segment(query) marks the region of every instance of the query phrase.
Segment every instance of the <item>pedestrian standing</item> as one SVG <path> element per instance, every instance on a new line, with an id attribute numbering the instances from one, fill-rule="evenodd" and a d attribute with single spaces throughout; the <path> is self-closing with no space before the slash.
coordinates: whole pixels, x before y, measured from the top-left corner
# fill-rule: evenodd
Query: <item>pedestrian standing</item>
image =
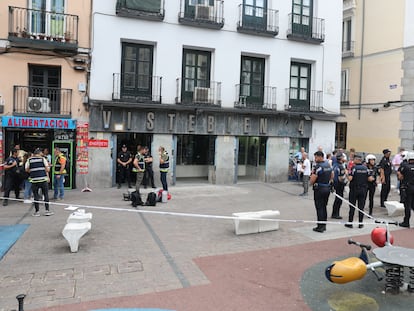
<path id="1" fill-rule="evenodd" d="M 398 153 L 393 157 L 392 162 L 392 167 L 395 172 L 398 172 L 398 170 L 402 161 L 403 161 L 403 153 L 405 150 L 404 148 L 400 148 Z M 399 192 L 400 186 L 400 181 L 397 177 L 397 183 L 395 191 L 398 192 Z"/>
<path id="2" fill-rule="evenodd" d="M 402 203 L 404 204 L 406 199 L 407 193 L 407 189 L 408 185 L 406 181 L 402 178 L 401 171 L 404 165 L 407 165 L 408 163 L 407 156 L 408 158 L 408 151 L 404 151 L 402 154 L 402 162 L 401 162 L 397 172 L 397 177 L 400 183 L 399 191 L 400 197 L 400 203 Z"/>
<path id="3" fill-rule="evenodd" d="M 324 158 L 324 153 L 320 150 L 314 153 L 314 159 L 316 163 L 314 167 L 310 178 L 310 182 L 313 187 L 314 193 L 314 202 L 316 210 L 318 223 L 317 227 L 313 228 L 313 231 L 322 233 L 326 231 L 327 211 L 327 205 L 329 197 L 330 192 L 330 188 L 333 177 L 332 169 L 329 164 Z"/>
<path id="4" fill-rule="evenodd" d="M 46 158 L 43 157 L 41 148 L 38 148 L 34 150 L 33 156 L 28 159 L 25 165 L 26 172 L 30 173 L 29 180 L 32 184 L 32 189 L 34 197 L 35 212 L 31 215 L 35 217 L 40 217 L 39 206 L 39 201 L 41 201 L 42 197 L 39 193 L 41 189 L 44 200 L 45 208 L 45 216 L 50 216 L 54 214 L 49 208 L 49 204 L 48 185 L 49 180 L 48 173 L 50 169 Z"/>
<path id="5" fill-rule="evenodd" d="M 168 153 L 163 146 L 159 146 L 159 161 L 160 177 L 161 183 L 164 191 L 168 191 L 167 176 L 169 169 L 169 157 Z"/>
<path id="6" fill-rule="evenodd" d="M 8 206 L 8 200 L 11 190 L 14 190 L 16 199 L 19 199 L 20 189 L 20 179 L 17 171 L 20 166 L 18 156 L 18 149 L 12 149 L 11 154 L 6 160 L 4 166 L 5 174 L 4 197 L 3 202 L 3 206 Z"/>
<path id="7" fill-rule="evenodd" d="M 399 226 L 409 228 L 410 224 L 411 210 L 414 209 L 414 152 L 408 152 L 407 159 L 408 163 L 401 165 L 398 173 L 399 177 L 406 185 L 406 196 L 404 206 L 404 218 L 402 223 L 399 223 Z"/>
<path id="8" fill-rule="evenodd" d="M 368 170 L 366 166 L 362 164 L 362 156 L 358 154 L 354 154 L 354 165 L 348 177 L 350 183 L 350 187 L 349 200 L 351 204 L 349 210 L 348 224 L 347 222 L 344 227 L 353 228 L 352 224 L 354 216 L 355 210 L 356 205 L 360 213 L 358 218 L 359 222 L 359 228 L 363 228 L 363 223 L 362 225 L 364 215 L 362 212 L 364 208 L 366 200 L 368 186 L 368 182 L 375 180 L 371 175 L 370 177 Z"/>
<path id="9" fill-rule="evenodd" d="M 383 157 L 380 162 L 379 164 L 380 170 L 380 178 L 382 186 L 381 188 L 380 199 L 380 205 L 381 207 L 385 207 L 384 202 L 387 201 L 391 186 L 391 179 L 392 167 L 390 159 L 391 151 L 388 149 L 384 149 L 383 152 Z"/>
<path id="10" fill-rule="evenodd" d="M 344 193 L 344 189 L 346 185 L 347 181 L 347 171 L 345 167 L 345 162 L 344 164 L 345 159 L 342 153 L 337 153 L 336 157 L 336 161 L 333 167 L 334 176 L 333 181 L 333 186 L 336 194 L 335 199 L 333 205 L 331 218 L 336 219 L 343 219 L 340 215 L 340 209 L 342 204 L 342 200 Z"/>
<path id="11" fill-rule="evenodd" d="M 67 160 L 65 156 L 61 151 L 59 147 L 55 147 L 54 152 L 55 157 L 54 164 L 54 172 L 53 181 L 54 191 L 54 195 L 53 199 L 55 200 L 60 199 L 58 200 L 63 200 L 64 198 L 64 175 L 67 173 L 65 168 L 66 166 L 66 162 Z"/>
<path id="12" fill-rule="evenodd" d="M 25 169 L 24 173 L 26 173 L 23 175 L 24 185 L 24 199 L 23 203 L 27 204 L 31 204 L 32 203 L 31 198 L 33 193 L 32 192 L 32 184 L 29 180 L 30 175 Z M 27 152 L 23 157 L 23 163 L 24 169 L 26 166 L 26 164 L 28 160 L 32 155 L 31 153 Z"/>
<path id="13" fill-rule="evenodd" d="M 130 173 L 131 169 L 130 164 L 132 163 L 133 159 L 131 153 L 127 148 L 127 147 L 124 143 L 121 147 L 121 151 L 118 153 L 117 160 L 118 183 L 118 189 L 121 188 L 121 184 L 125 182 L 126 181 L 128 185 L 128 188 L 131 188 L 131 178 Z"/>
<path id="14" fill-rule="evenodd" d="M 376 164 L 376 159 L 375 155 L 369 153 L 366 157 L 366 165 L 368 170 L 368 174 L 374 178 L 372 181 L 368 182 L 368 189 L 369 209 L 369 215 L 373 216 L 372 215 L 374 202 L 374 197 L 376 189 L 377 183 L 378 170 Z"/>
<path id="15" fill-rule="evenodd" d="M 145 170 L 143 184 L 145 189 L 148 185 L 151 185 L 152 188 L 155 188 L 154 178 L 154 174 L 152 165 L 153 163 L 153 159 L 152 155 L 151 155 L 148 147 L 146 145 L 144 148 L 145 156 L 144 154 L 145 162 Z"/>
<path id="16" fill-rule="evenodd" d="M 303 174 L 303 194 L 302 192 L 301 196 L 306 196 L 308 195 L 309 181 L 311 173 L 311 166 L 310 161 L 308 158 L 308 154 L 305 152 L 303 152 L 302 155 L 302 164 L 299 163 L 298 165 L 301 165 Z"/>
<path id="17" fill-rule="evenodd" d="M 139 144 L 138 148 L 137 152 L 138 151 L 133 161 L 133 166 L 132 171 L 137 174 L 136 175 L 136 183 L 135 185 L 136 191 L 139 197 L 140 197 L 140 187 L 143 180 L 144 175 L 145 171 L 145 166 L 144 147 L 140 145 Z"/>

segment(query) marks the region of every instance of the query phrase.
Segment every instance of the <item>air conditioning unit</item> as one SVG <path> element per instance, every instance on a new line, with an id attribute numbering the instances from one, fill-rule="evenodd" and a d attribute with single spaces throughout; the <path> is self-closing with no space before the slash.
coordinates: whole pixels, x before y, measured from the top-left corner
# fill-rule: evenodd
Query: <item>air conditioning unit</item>
<path id="1" fill-rule="evenodd" d="M 204 5 L 197 5 L 195 8 L 195 19 L 208 20 L 212 19 L 212 17 L 213 7 Z"/>
<path id="2" fill-rule="evenodd" d="M 201 87 L 195 87 L 194 92 L 194 97 L 193 99 L 195 103 L 208 103 L 209 101 L 210 90 L 209 88 Z"/>
<path id="3" fill-rule="evenodd" d="M 43 97 L 28 97 L 27 104 L 27 111 L 29 112 L 46 113 L 50 113 L 51 111 L 50 102 L 49 98 Z"/>

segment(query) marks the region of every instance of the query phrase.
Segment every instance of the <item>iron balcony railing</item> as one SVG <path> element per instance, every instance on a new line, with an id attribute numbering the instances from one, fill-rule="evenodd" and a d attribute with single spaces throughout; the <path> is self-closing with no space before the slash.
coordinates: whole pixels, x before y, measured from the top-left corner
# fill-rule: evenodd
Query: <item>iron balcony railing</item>
<path id="1" fill-rule="evenodd" d="M 323 91 L 302 89 L 298 90 L 297 88 L 286 88 L 286 100 L 285 109 L 286 111 L 303 112 L 323 112 Z"/>
<path id="2" fill-rule="evenodd" d="M 113 86 L 112 99 L 117 100 L 133 102 L 146 103 L 161 103 L 162 97 L 161 93 L 162 89 L 162 77 L 157 76 L 143 75 L 131 73 L 113 73 Z"/>
<path id="3" fill-rule="evenodd" d="M 72 98 L 72 89 L 68 89 L 49 87 L 27 86 L 14 86 L 13 111 L 14 114 L 45 115 L 50 115 L 71 116 Z"/>
<path id="4" fill-rule="evenodd" d="M 189 0 L 180 0 L 180 4 L 179 21 L 182 24 L 200 27 L 219 29 L 224 26 L 224 0 L 219 0 L 210 1 L 208 0 L 204 1 L 204 4 L 196 4 L 192 5 Z"/>
<path id="5" fill-rule="evenodd" d="M 67 46 L 73 45 L 77 46 L 78 42 L 78 25 L 79 17 L 75 15 L 66 14 L 49 11 L 31 9 L 9 6 L 9 38 L 11 41 L 26 40 L 32 40 L 40 44 L 51 44 Z"/>
<path id="6" fill-rule="evenodd" d="M 116 8 L 116 12 L 117 16 L 137 18 L 151 20 L 156 20 L 163 21 L 165 14 L 165 0 L 138 1 L 117 0 Z"/>
<path id="7" fill-rule="evenodd" d="M 350 90 L 348 89 L 341 89 L 341 93 L 340 104 L 343 105 L 349 105 L 349 94 Z"/>
<path id="8" fill-rule="evenodd" d="M 287 33 L 287 38 L 294 40 L 307 42 L 314 43 L 319 43 L 324 42 L 325 38 L 325 23 L 324 19 L 297 14 L 290 13 L 288 17 L 289 21 Z"/>
<path id="9" fill-rule="evenodd" d="M 194 85 L 196 80 L 190 79 L 184 79 L 176 78 L 176 98 L 175 100 L 177 104 L 187 105 L 204 106 L 221 106 L 221 82 L 209 81 L 203 81 L 197 80 L 198 85 Z"/>
<path id="10" fill-rule="evenodd" d="M 235 108 L 244 108 L 258 110 L 270 109 L 275 110 L 277 109 L 276 100 L 276 94 L 277 88 L 269 86 L 256 86 L 248 84 L 237 84 L 235 87 L 235 91 L 236 97 L 234 105 Z"/>
<path id="11" fill-rule="evenodd" d="M 346 41 L 342 42 L 342 57 L 353 57 L 354 55 L 354 41 Z"/>
<path id="12" fill-rule="evenodd" d="M 239 4 L 239 14 L 237 28 L 238 31 L 241 32 L 253 34 L 262 35 L 276 36 L 279 31 L 279 11 L 250 5 L 243 4 Z"/>

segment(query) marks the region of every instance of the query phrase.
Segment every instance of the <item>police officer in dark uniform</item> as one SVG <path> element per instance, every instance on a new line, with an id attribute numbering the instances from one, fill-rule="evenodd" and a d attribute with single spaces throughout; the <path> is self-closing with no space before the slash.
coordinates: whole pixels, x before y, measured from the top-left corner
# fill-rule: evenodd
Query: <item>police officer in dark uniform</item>
<path id="1" fill-rule="evenodd" d="M 19 176 L 17 172 L 19 165 L 20 167 L 20 162 L 18 156 L 18 149 L 12 149 L 10 157 L 7 158 L 5 164 L 4 163 L 5 174 L 4 197 L 3 202 L 3 206 L 8 206 L 8 200 L 10 193 L 10 191 L 14 190 L 16 199 L 19 199 L 20 187 L 20 180 Z"/>
<path id="2" fill-rule="evenodd" d="M 312 171 L 310 179 L 310 183 L 313 187 L 314 193 L 314 202 L 316 210 L 318 223 L 317 227 L 313 228 L 313 231 L 322 233 L 322 232 L 326 231 L 327 211 L 327 205 L 330 193 L 333 176 L 333 172 L 331 167 L 328 162 L 324 160 L 324 154 L 321 150 L 314 153 L 314 159 L 316 163 Z"/>
<path id="3" fill-rule="evenodd" d="M 408 152 L 407 159 L 408 163 L 400 166 L 400 169 L 398 173 L 398 177 L 406 184 L 406 197 L 405 201 L 404 206 L 405 213 L 403 222 L 398 224 L 399 226 L 409 228 L 410 224 L 411 209 L 414 209 L 414 152 Z"/>
<path id="4" fill-rule="evenodd" d="M 407 155 L 408 157 L 408 151 L 403 151 L 402 156 L 402 161 L 399 166 L 397 172 L 397 176 L 400 182 L 399 188 L 400 198 L 400 203 L 405 203 L 406 197 L 407 185 L 406 180 L 402 179 L 402 176 L 401 171 L 403 167 L 403 166 L 408 164 Z"/>
<path id="5" fill-rule="evenodd" d="M 336 156 L 336 161 L 333 167 L 334 177 L 333 184 L 335 191 L 338 196 L 343 197 L 344 189 L 347 182 L 347 171 L 344 164 L 344 158 L 343 153 L 337 153 Z M 333 206 L 331 218 L 336 219 L 343 219 L 340 215 L 340 208 L 343 200 L 336 196 Z"/>
<path id="6" fill-rule="evenodd" d="M 121 188 L 121 184 L 126 180 L 128 184 L 128 187 L 131 188 L 131 182 L 130 173 L 131 169 L 130 165 L 133 159 L 131 155 L 130 151 L 127 150 L 127 145 L 123 144 L 117 158 L 118 181 L 118 189 Z"/>
<path id="7" fill-rule="evenodd" d="M 375 163 L 376 159 L 375 155 L 369 153 L 366 157 L 366 165 L 368 170 L 368 174 L 374 177 L 374 181 L 368 182 L 368 189 L 369 209 L 369 215 L 372 215 L 373 209 L 374 197 L 376 189 L 377 184 L 376 180 L 377 180 L 378 173 L 378 169 Z"/>
<path id="8" fill-rule="evenodd" d="M 152 166 L 153 162 L 153 158 L 151 154 L 150 153 L 149 149 L 146 145 L 144 148 L 145 152 L 144 156 L 145 162 L 145 170 L 143 182 L 144 188 L 147 188 L 148 185 L 151 185 L 152 188 L 157 188 L 155 187 L 154 178 L 154 174 Z"/>
<path id="9" fill-rule="evenodd" d="M 382 185 L 381 189 L 380 198 L 380 203 L 381 207 L 385 207 L 384 202 L 387 201 L 388 196 L 391 188 L 391 179 L 392 167 L 390 159 L 391 152 L 388 148 L 383 150 L 383 155 L 384 155 L 379 164 L 380 170 L 380 176 Z"/>
<path id="10" fill-rule="evenodd" d="M 359 228 L 363 228 L 363 223 L 362 225 L 364 214 L 360 211 L 363 211 L 365 205 L 368 187 L 368 182 L 372 182 L 374 179 L 374 177 L 369 175 L 368 170 L 366 166 L 362 164 L 362 159 L 361 155 L 356 154 L 354 157 L 354 165 L 352 169 L 348 178 L 350 182 L 350 186 L 349 201 L 353 206 L 350 206 L 348 222 L 345 227 L 351 228 L 354 226 L 352 224 L 354 216 L 355 210 L 354 206 L 358 206 L 359 212 Z"/>

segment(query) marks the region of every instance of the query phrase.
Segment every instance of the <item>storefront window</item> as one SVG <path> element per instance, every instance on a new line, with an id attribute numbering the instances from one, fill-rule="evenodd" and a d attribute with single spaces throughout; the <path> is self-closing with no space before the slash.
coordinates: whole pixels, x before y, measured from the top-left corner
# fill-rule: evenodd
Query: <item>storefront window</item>
<path id="1" fill-rule="evenodd" d="M 215 136 L 188 135 L 177 135 L 177 165 L 214 165 L 215 143 Z"/>

